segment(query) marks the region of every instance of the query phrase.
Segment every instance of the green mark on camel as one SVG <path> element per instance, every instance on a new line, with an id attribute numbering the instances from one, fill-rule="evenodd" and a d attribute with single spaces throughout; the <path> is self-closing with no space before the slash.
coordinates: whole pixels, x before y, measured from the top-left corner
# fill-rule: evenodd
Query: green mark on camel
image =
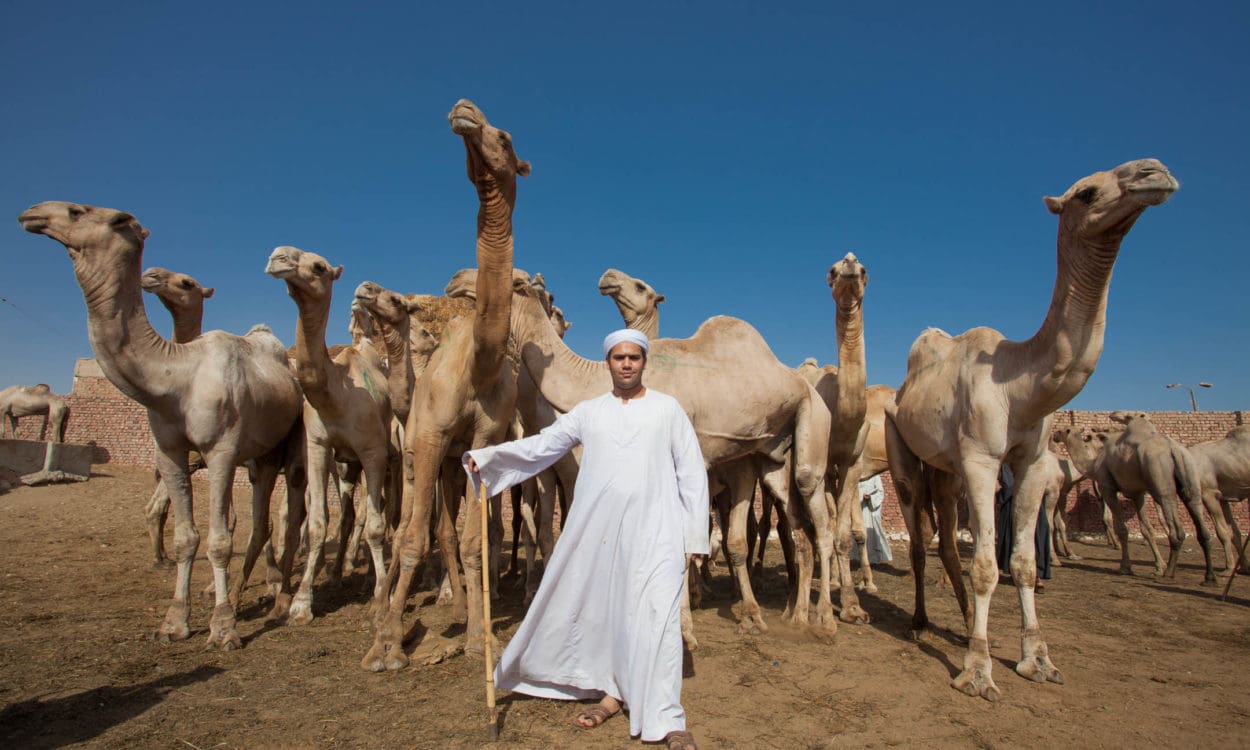
<path id="1" fill-rule="evenodd" d="M 361 370 L 364 382 L 366 388 L 373 397 L 381 397 L 383 394 L 374 384 L 367 370 L 363 369 Z"/>
<path id="2" fill-rule="evenodd" d="M 701 369 L 713 370 L 713 367 L 684 362 L 678 360 L 671 355 L 658 353 L 648 357 L 649 364 L 660 367 L 672 369 L 680 368 Z"/>

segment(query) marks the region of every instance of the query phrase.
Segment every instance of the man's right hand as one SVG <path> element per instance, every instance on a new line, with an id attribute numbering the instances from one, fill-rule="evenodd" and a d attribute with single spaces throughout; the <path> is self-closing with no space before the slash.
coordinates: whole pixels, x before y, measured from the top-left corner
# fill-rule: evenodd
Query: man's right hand
<path id="1" fill-rule="evenodd" d="M 470 455 L 468 463 L 469 470 L 474 474 L 479 474 L 479 468 L 475 460 Z"/>

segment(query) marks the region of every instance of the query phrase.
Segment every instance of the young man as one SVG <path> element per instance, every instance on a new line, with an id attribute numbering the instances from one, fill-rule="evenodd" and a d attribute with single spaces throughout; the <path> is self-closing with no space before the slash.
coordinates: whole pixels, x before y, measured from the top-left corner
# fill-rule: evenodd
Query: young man
<path id="1" fill-rule="evenodd" d="M 675 398 L 646 388 L 642 383 L 649 343 L 641 332 L 626 329 L 607 335 L 603 347 L 613 386 L 611 392 L 581 403 L 536 436 L 466 453 L 463 462 L 475 487 L 480 479 L 493 494 L 538 473 L 579 443 L 583 446 L 581 466 L 571 509 L 530 609 L 495 669 L 495 682 L 500 688 L 540 697 L 569 700 L 599 699 L 599 703 L 578 714 L 574 722 L 585 729 L 598 726 L 624 709 L 629 713 L 630 733 L 646 741 L 664 741 L 674 750 L 695 750 L 680 703 L 682 652 L 680 607 L 688 555 L 709 553 L 707 472 L 693 426 Z"/>

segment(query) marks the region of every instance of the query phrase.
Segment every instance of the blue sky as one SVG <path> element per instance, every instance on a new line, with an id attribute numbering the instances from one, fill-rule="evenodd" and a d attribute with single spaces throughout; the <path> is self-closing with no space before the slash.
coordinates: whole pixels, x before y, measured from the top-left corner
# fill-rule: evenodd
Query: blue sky
<path id="1" fill-rule="evenodd" d="M 261 321 L 292 343 L 296 310 L 282 283 L 262 273 L 272 247 L 292 244 L 346 266 L 331 320 L 330 342 L 344 341 L 351 290 L 364 279 L 404 292 L 439 293 L 455 270 L 474 265 L 475 193 L 465 177 L 463 148 L 445 115 L 461 96 L 475 101 L 534 167 L 520 186 L 515 216 L 516 266 L 543 275 L 573 324 L 566 341 L 589 357 L 620 316 L 595 283 L 608 266 L 645 279 L 665 295 L 661 335 L 685 338 L 712 314 L 739 316 L 757 327 L 783 362 L 835 362 L 834 311 L 824 274 L 849 250 L 870 270 L 865 310 L 869 382 L 901 383 L 911 342 L 928 325 L 954 333 L 986 324 L 1017 340 L 1031 336 L 1045 315 L 1054 279 L 1056 221 L 1041 203 L 1091 172 L 1143 157 L 1160 158 L 1183 184 L 1171 202 L 1148 210 L 1124 242 L 1111 285 L 1106 345 L 1096 372 L 1070 409 L 1188 409 L 1188 395 L 1164 384 L 1213 382 L 1197 395 L 1204 410 L 1250 407 L 1247 167 L 1250 163 L 1250 6 L 1240 3 L 905 4 L 793 4 L 781 9 L 741 3 L 477 3 L 365 8 L 341 3 L 144 3 L 141 10 L 72 2 L 8 5 L 0 31 L 0 202 L 12 217 L 39 200 L 67 200 L 129 210 L 151 231 L 144 262 L 188 273 L 219 291 L 206 307 L 205 326 L 241 333 Z M 76 356 L 90 356 L 82 298 L 62 247 L 11 225 L 0 237 L 0 385 L 45 381 L 67 393 Z M 170 331 L 167 314 L 148 298 L 157 330 Z"/>

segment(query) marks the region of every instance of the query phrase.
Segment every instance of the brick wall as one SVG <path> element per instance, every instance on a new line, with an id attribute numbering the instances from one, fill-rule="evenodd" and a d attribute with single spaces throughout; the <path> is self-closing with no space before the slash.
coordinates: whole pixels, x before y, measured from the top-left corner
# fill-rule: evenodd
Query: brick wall
<path id="1" fill-rule="evenodd" d="M 66 397 L 71 409 L 65 439 L 72 443 L 95 443 L 96 461 L 138 466 L 153 466 L 154 447 L 144 408 L 124 396 L 106 380 L 94 359 L 78 359 L 75 371 L 73 393 Z M 1150 412 L 1150 420 L 1163 432 L 1186 445 L 1222 437 L 1231 429 L 1244 423 L 1244 412 Z M 1091 495 L 1091 481 L 1084 480 L 1067 500 L 1069 528 L 1076 532 L 1099 533 L 1103 530 L 1101 504 Z M 1056 426 L 1072 425 L 1092 429 L 1111 427 L 1106 412 L 1088 412 L 1065 410 L 1057 413 Z M 905 529 L 892 482 L 887 471 L 883 478 L 887 498 L 883 511 L 884 526 L 892 532 Z M 26 417 L 19 427 L 19 438 L 38 439 L 42 419 Z M 1139 531 L 1134 510 L 1130 502 L 1122 501 L 1131 532 Z M 1147 500 L 1148 516 L 1157 529 L 1162 529 L 1154 502 Z M 241 469 L 235 484 L 246 486 L 246 476 Z M 331 502 L 337 504 L 337 492 L 331 482 Z M 1193 528 L 1183 510 L 1180 515 L 1189 529 Z"/>

